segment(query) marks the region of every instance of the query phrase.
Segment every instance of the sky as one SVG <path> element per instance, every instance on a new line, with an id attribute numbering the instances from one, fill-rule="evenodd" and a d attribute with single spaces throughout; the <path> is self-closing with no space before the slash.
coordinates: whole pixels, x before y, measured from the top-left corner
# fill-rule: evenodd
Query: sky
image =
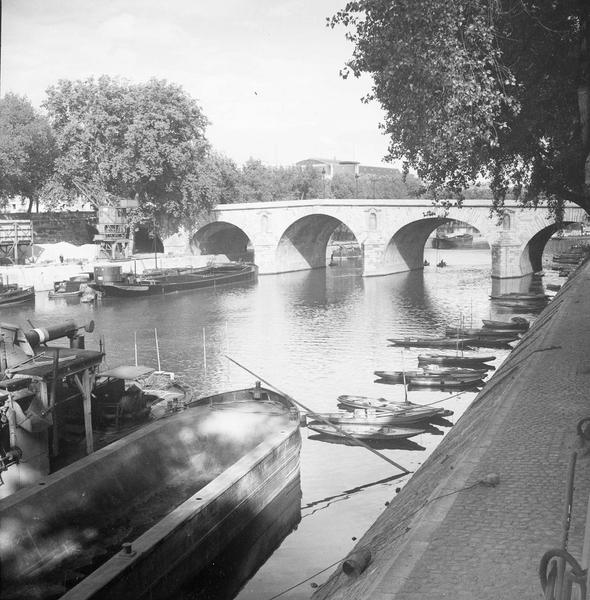
<path id="1" fill-rule="evenodd" d="M 306 158 L 333 158 L 358 161 L 367 165 L 380 165 L 387 151 L 387 139 L 377 128 L 384 115 L 376 103 L 365 104 L 360 99 L 372 89 L 370 77 L 343 80 L 338 73 L 352 54 L 353 45 L 345 39 L 345 28 L 326 28 L 326 19 L 342 8 L 346 0 L 3 0 L 0 94 L 11 92 L 28 97 L 35 106 L 41 107 L 47 88 L 61 79 L 79 79 L 106 74 L 140 82 L 156 77 L 181 85 L 187 93 L 198 101 L 210 123 L 206 135 L 215 149 L 241 164 L 252 157 L 270 165 L 289 165 Z"/>

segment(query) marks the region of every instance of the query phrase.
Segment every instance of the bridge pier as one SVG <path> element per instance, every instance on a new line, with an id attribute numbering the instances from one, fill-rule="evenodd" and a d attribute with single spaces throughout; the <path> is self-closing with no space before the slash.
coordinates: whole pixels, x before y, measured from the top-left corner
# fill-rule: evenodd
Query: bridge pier
<path id="1" fill-rule="evenodd" d="M 491 274 L 492 278 L 499 279 L 519 278 L 533 273 L 533 268 L 531 262 L 523 253 L 523 245 L 508 234 L 508 235 L 503 232 L 496 241 L 491 244 L 492 264 Z"/>

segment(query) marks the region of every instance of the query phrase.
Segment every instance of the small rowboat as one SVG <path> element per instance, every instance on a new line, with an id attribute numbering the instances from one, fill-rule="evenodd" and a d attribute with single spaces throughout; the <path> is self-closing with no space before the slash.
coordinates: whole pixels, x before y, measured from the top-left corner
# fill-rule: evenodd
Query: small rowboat
<path id="1" fill-rule="evenodd" d="M 392 383 L 404 383 L 404 377 L 407 384 L 412 384 L 416 377 L 440 377 L 451 378 L 460 380 L 465 377 L 469 378 L 476 376 L 477 380 L 485 378 L 486 369 L 474 369 L 451 367 L 434 369 L 426 367 L 427 368 L 411 371 L 374 371 L 375 376 Z"/>
<path id="2" fill-rule="evenodd" d="M 409 384 L 412 387 L 449 388 L 461 388 L 472 387 L 482 383 L 482 377 L 478 374 L 468 376 L 466 375 L 459 378 L 442 375 L 423 375 L 412 378 Z"/>
<path id="3" fill-rule="evenodd" d="M 512 292 L 510 293 L 501 294 L 495 295 L 490 295 L 490 298 L 496 300 L 509 300 L 532 301 L 543 301 L 548 299 L 548 295 L 541 293 L 522 293 Z"/>
<path id="4" fill-rule="evenodd" d="M 319 417 L 324 420 L 337 425 L 355 425 L 359 423 L 367 425 L 411 425 L 414 423 L 424 422 L 439 417 L 451 417 L 454 411 L 444 409 L 434 406 L 422 406 L 418 404 L 413 404 L 409 402 L 408 404 L 417 408 L 405 410 L 401 410 L 396 412 L 388 412 L 380 410 L 355 408 L 354 412 L 316 413 L 310 416 L 317 419 Z"/>
<path id="5" fill-rule="evenodd" d="M 484 363 L 493 361 L 497 357 L 477 354 L 463 354 L 463 355 L 443 353 L 430 353 L 426 354 L 422 354 L 418 356 L 418 365 L 436 364 L 452 366 L 464 366 L 462 367 L 472 366 L 480 369 L 485 367 Z"/>
<path id="6" fill-rule="evenodd" d="M 316 413 L 309 416 L 317 420 L 328 421 L 335 424 L 342 425 L 361 424 L 381 426 L 386 425 L 395 426 L 404 425 L 408 425 L 419 422 L 424 422 L 428 418 L 422 417 L 407 420 L 403 414 L 398 415 L 393 413 L 370 410 L 355 409 L 354 413 L 342 411 L 331 413 Z M 452 411 L 445 411 L 445 414 L 441 414 L 439 409 L 433 409 L 430 407 L 421 407 L 432 409 L 432 418 L 452 415 Z"/>
<path id="7" fill-rule="evenodd" d="M 338 401 L 341 406 L 351 409 L 364 409 L 370 411 L 375 411 L 396 416 L 395 422 L 399 424 L 416 422 L 422 420 L 427 420 L 436 417 L 441 417 L 450 416 L 452 412 L 442 408 L 429 406 L 424 406 L 408 402 L 398 401 L 400 402 L 389 401 L 383 398 L 369 398 L 361 396 L 355 396 L 343 395 L 338 397 Z"/>
<path id="8" fill-rule="evenodd" d="M 446 336 L 459 336 L 465 338 L 478 338 L 482 337 L 491 338 L 495 338 L 512 337 L 516 338 L 520 332 L 517 330 L 509 328 L 502 329 L 496 328 L 463 328 L 449 327 L 445 330 Z"/>
<path id="9" fill-rule="evenodd" d="M 484 328 L 500 330 L 505 330 L 524 331 L 528 330 L 530 326 L 530 322 L 526 319 L 521 317 L 513 317 L 510 321 L 482 320 Z"/>
<path id="10" fill-rule="evenodd" d="M 320 434 L 329 436 L 342 437 L 351 436 L 356 438 L 374 440 L 384 440 L 407 439 L 425 433 L 425 430 L 395 427 L 388 425 L 377 425 L 359 424 L 339 425 L 340 430 L 326 424 L 314 421 L 308 424 L 308 428 Z"/>
<path id="11" fill-rule="evenodd" d="M 470 338 L 449 338 L 433 337 L 415 338 L 407 337 L 405 338 L 388 338 L 388 341 L 391 342 L 394 346 L 411 347 L 453 348 L 462 349 L 469 346 Z"/>
<path id="12" fill-rule="evenodd" d="M 469 347 L 475 348 L 479 347 L 496 348 L 510 348 L 509 344 L 517 340 L 519 335 L 509 335 L 511 336 L 493 337 L 475 337 L 469 338 Z"/>

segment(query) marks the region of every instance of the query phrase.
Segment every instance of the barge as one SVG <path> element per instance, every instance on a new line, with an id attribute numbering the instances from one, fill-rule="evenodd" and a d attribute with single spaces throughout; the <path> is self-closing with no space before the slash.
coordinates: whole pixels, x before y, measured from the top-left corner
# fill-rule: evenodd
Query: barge
<path id="1" fill-rule="evenodd" d="M 95 280 L 88 285 L 98 292 L 107 297 L 139 297 L 165 294 L 219 286 L 243 282 L 255 281 L 257 277 L 257 269 L 256 265 L 249 263 L 227 262 L 199 268 L 177 268 L 157 269 L 146 271 L 139 275 L 121 273 L 121 266 L 112 266 L 107 269 L 100 267 L 95 267 Z"/>
<path id="2" fill-rule="evenodd" d="M 13 598 L 50 598 L 62 593 L 65 600 L 112 598 L 165 598 L 182 585 L 182 577 L 170 577 L 191 555 L 190 574 L 194 576 L 205 569 L 257 515 L 283 491 L 299 480 L 300 439 L 298 409 L 286 397 L 257 385 L 252 388 L 223 393 L 191 402 L 186 409 L 154 422 L 52 474 L 0 501 L 0 555 L 4 593 Z"/>

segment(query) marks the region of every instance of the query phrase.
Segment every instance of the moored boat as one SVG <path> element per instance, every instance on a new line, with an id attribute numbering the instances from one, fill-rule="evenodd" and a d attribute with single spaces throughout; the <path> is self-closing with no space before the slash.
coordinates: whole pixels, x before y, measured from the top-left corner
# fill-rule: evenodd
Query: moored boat
<path id="1" fill-rule="evenodd" d="M 493 337 L 489 336 L 473 337 L 469 338 L 469 347 L 476 348 L 482 347 L 483 348 L 503 348 L 507 349 L 511 348 L 510 344 L 519 339 L 519 335 L 508 335 L 510 336 L 502 335 L 504 336 Z"/>
<path id="2" fill-rule="evenodd" d="M 92 277 L 90 273 L 83 273 L 79 275 L 73 276 L 68 279 L 54 282 L 53 287 L 48 293 L 49 298 L 72 297 L 81 296 L 88 283 L 91 281 Z"/>
<path id="3" fill-rule="evenodd" d="M 482 355 L 474 353 L 470 354 L 431 353 L 421 354 L 418 357 L 418 365 L 435 364 L 454 366 L 477 366 L 474 368 L 482 368 L 486 366 L 484 363 L 488 363 L 495 360 L 496 356 L 486 355 Z"/>
<path id="4" fill-rule="evenodd" d="M 508 328 L 503 329 L 497 328 L 465 328 L 447 327 L 445 331 L 447 336 L 458 336 L 464 338 L 477 338 L 481 337 L 496 338 L 500 338 L 513 337 L 513 339 L 517 339 L 519 331 L 514 329 Z"/>
<path id="5" fill-rule="evenodd" d="M 337 400 L 341 406 L 351 410 L 360 409 L 371 411 L 371 416 L 376 411 L 377 414 L 382 413 L 387 413 L 400 418 L 394 422 L 398 424 L 414 422 L 435 417 L 443 417 L 452 415 L 452 411 L 437 407 L 425 406 L 409 402 L 399 401 L 392 401 L 381 398 L 373 398 L 361 396 L 349 395 L 340 395 Z"/>
<path id="6" fill-rule="evenodd" d="M 459 335 L 468 340 L 468 345 L 474 347 L 496 347 L 500 348 L 505 347 L 512 342 L 519 339 L 519 332 L 512 330 L 501 331 L 497 330 L 481 330 L 472 329 L 468 330 L 460 330 Z M 456 336 L 458 330 L 449 327 L 446 332 L 454 332 Z M 447 334 L 452 335 L 452 333 Z"/>
<path id="7" fill-rule="evenodd" d="M 485 377 L 487 370 L 483 369 L 478 370 L 474 369 L 453 367 L 435 369 L 426 367 L 424 368 L 405 372 L 403 371 L 386 371 L 380 370 L 374 371 L 375 376 L 392 383 L 401 383 L 405 382 L 411 385 L 416 377 L 439 377 L 459 379 L 477 377 L 478 380 Z"/>
<path id="8" fill-rule="evenodd" d="M 530 326 L 530 321 L 522 317 L 512 317 L 510 321 L 487 320 L 485 319 L 482 320 L 483 326 L 485 328 L 492 329 L 509 330 L 513 330 L 523 332 L 528 330 Z"/>
<path id="9" fill-rule="evenodd" d="M 328 421 L 337 424 L 351 424 L 392 425 L 409 425 L 428 421 L 437 418 L 451 416 L 452 412 L 439 407 L 425 406 L 412 403 L 405 403 L 409 408 L 388 409 L 359 408 L 360 401 L 351 400 L 340 403 L 348 412 L 316 413 L 310 415 L 312 419 Z M 351 402 L 358 405 L 353 408 Z"/>
<path id="10" fill-rule="evenodd" d="M 166 593 L 171 594 L 179 583 L 166 576 L 187 553 L 194 552 L 193 576 L 203 568 L 269 503 L 298 477 L 300 443 L 298 409 L 284 396 L 256 385 L 251 388 L 222 393 L 197 400 L 165 419 L 160 419 L 44 478 L 43 484 L 25 488 L 0 501 L 0 519 L 9 527 L 11 544 L 0 545 L 4 593 L 34 590 L 36 599 L 55 595 L 59 587 L 64 599 L 115 598 L 140 598 L 167 580 Z M 78 579 L 69 576 L 75 570 Z"/>
<path id="11" fill-rule="evenodd" d="M 361 423 L 351 424 L 339 424 L 338 429 L 328 424 L 315 421 L 308 423 L 307 427 L 312 430 L 322 435 L 341 437 L 351 436 L 359 439 L 376 440 L 384 440 L 407 439 L 425 433 L 425 430 L 408 428 L 395 427 L 391 425 L 374 425 Z"/>
<path id="12" fill-rule="evenodd" d="M 403 338 L 388 338 L 388 340 L 393 346 L 412 347 L 428 347 L 453 348 L 462 349 L 469 346 L 469 338 L 430 337 L 423 337 L 419 338 L 415 337 L 407 337 Z"/>
<path id="13" fill-rule="evenodd" d="M 482 383 L 482 376 L 477 373 L 472 375 L 463 375 L 455 377 L 446 375 L 426 374 L 413 377 L 408 384 L 412 387 L 447 388 L 459 388 L 472 387 Z"/>
<path id="14" fill-rule="evenodd" d="M 13 284 L 4 285 L 0 284 L 0 307 L 22 304 L 35 301 L 35 290 L 33 286 L 27 286 L 23 287 Z"/>
<path id="15" fill-rule="evenodd" d="M 197 268 L 171 268 L 146 271 L 140 275 L 128 274 L 122 274 L 119 267 L 111 267 L 108 278 L 105 277 L 103 268 L 97 267 L 95 271 L 95 281 L 90 283 L 91 287 L 107 297 L 137 297 L 166 294 L 176 292 L 193 290 L 255 280 L 257 276 L 257 266 L 250 263 L 228 262 Z"/>

